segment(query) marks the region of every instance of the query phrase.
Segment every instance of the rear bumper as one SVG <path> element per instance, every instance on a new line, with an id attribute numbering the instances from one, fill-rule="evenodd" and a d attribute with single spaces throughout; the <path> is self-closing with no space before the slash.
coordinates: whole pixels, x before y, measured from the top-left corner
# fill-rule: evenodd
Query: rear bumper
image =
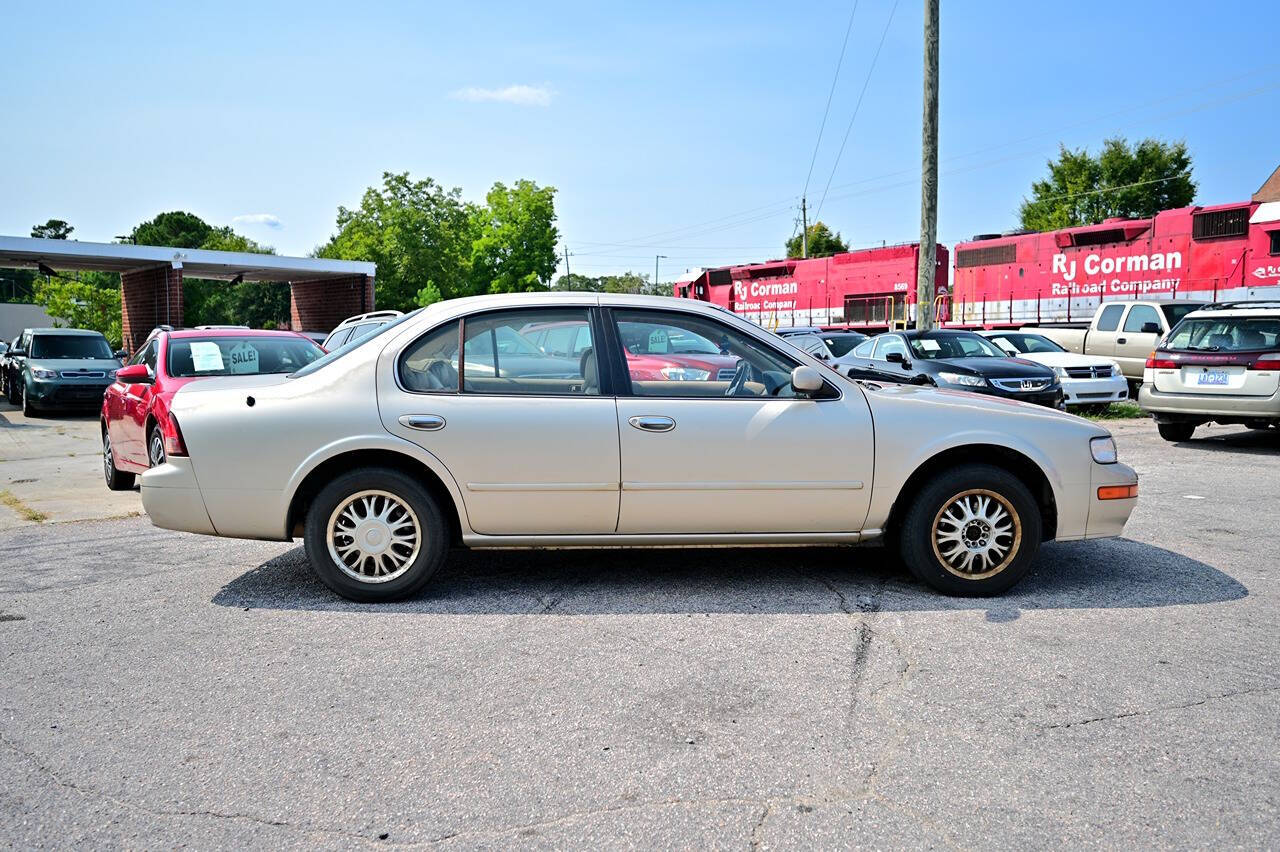
<path id="1" fill-rule="evenodd" d="M 1128 382 L 1122 374 L 1108 378 L 1090 379 L 1063 379 L 1062 384 L 1065 405 L 1105 404 L 1129 399 Z"/>
<path id="2" fill-rule="evenodd" d="M 1084 538 L 1089 539 L 1120 536 L 1137 502 L 1137 498 L 1101 500 L 1097 495 L 1099 487 L 1137 484 L 1138 478 L 1135 470 L 1123 464 L 1096 464 L 1092 466 L 1091 484 L 1089 497 L 1090 507 L 1086 531 Z"/>
<path id="3" fill-rule="evenodd" d="M 218 534 L 211 521 L 195 479 L 189 458 L 173 457 L 161 466 L 149 469 L 141 475 L 140 487 L 143 506 L 154 525 L 162 528 L 211 535 Z"/>
<path id="4" fill-rule="evenodd" d="M 1138 401 L 1141 408 L 1154 415 L 1156 420 L 1164 422 L 1184 420 L 1215 420 L 1220 418 L 1243 419 L 1280 419 L 1280 393 L 1267 396 L 1250 396 L 1211 394 L 1168 393 L 1155 390 L 1151 384 L 1144 382 L 1139 391 Z"/>

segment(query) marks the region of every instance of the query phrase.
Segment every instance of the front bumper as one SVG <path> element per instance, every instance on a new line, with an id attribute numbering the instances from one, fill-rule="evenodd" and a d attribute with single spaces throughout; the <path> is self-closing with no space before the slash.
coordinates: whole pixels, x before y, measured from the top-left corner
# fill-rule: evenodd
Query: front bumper
<path id="1" fill-rule="evenodd" d="M 81 381 L 62 379 L 41 379 L 29 378 L 26 383 L 27 395 L 32 404 L 42 409 L 61 408 L 96 408 L 101 406 L 105 392 L 111 383 L 100 381 Z"/>
<path id="2" fill-rule="evenodd" d="M 1193 420 L 1214 420 L 1220 418 L 1243 419 L 1280 419 L 1280 393 L 1264 396 L 1250 396 L 1215 394 L 1170 393 L 1157 391 L 1150 383 L 1144 382 L 1139 391 L 1138 401 L 1141 408 L 1154 415 L 1156 420 L 1162 422 Z"/>
<path id="3" fill-rule="evenodd" d="M 143 506 L 154 525 L 162 528 L 211 535 L 218 534 L 211 521 L 195 478 L 190 459 L 185 457 L 171 457 L 165 464 L 149 469 L 140 476 L 140 489 Z"/>
<path id="4" fill-rule="evenodd" d="M 1136 485 L 1139 481 L 1136 472 L 1123 463 L 1105 464 L 1093 463 L 1089 496 L 1090 506 L 1086 530 L 1084 538 L 1089 539 L 1119 536 L 1137 503 L 1137 497 L 1103 500 L 1098 498 L 1098 488 L 1106 486 Z"/>
<path id="5" fill-rule="evenodd" d="M 1128 383 L 1122 374 L 1113 377 L 1093 379 L 1062 379 L 1062 387 L 1065 405 L 1073 405 L 1106 404 L 1129 399 Z"/>
<path id="6" fill-rule="evenodd" d="M 1024 393 L 1008 391 L 992 386 L 981 388 L 961 388 L 956 385 L 956 389 L 963 389 L 998 397 L 1025 402 L 1052 408 L 1060 408 L 1063 403 L 1063 393 L 1061 386 L 1052 386 L 1044 391 L 1033 393 Z"/>

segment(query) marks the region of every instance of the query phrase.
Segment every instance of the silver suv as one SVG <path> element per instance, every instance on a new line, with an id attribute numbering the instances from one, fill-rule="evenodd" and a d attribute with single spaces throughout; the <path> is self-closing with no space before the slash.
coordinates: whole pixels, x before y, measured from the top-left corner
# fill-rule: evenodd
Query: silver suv
<path id="1" fill-rule="evenodd" d="M 1161 436 L 1170 441 L 1188 441 L 1197 426 L 1209 422 L 1245 425 L 1256 430 L 1280 426 L 1280 301 L 1216 303 L 1187 314 L 1158 345 L 1146 362 L 1138 400 L 1141 407 L 1155 418 Z"/>
<path id="2" fill-rule="evenodd" d="M 392 310 L 385 310 L 366 313 L 347 318 L 340 323 L 324 340 L 322 347 L 327 351 L 331 351 L 347 343 L 358 339 L 396 318 L 401 316 L 403 312 Z"/>

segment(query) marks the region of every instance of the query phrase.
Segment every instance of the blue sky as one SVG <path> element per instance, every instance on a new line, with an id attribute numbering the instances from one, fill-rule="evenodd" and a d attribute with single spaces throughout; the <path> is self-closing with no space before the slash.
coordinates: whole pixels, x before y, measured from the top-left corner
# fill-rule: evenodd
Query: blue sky
<path id="1" fill-rule="evenodd" d="M 163 210 L 186 209 L 292 254 L 306 254 L 332 234 L 338 204 L 352 206 L 384 170 L 429 176 L 479 201 L 493 181 L 526 178 L 558 187 L 559 225 L 576 273 L 652 272 L 655 253 L 664 254 L 662 278 L 688 267 L 777 257 L 790 236 L 852 3 L 448 3 L 129 3 L 10 4 L 6 12 L 0 144 L 0 233 L 23 235 L 50 217 L 71 221 L 80 240 L 107 240 Z M 942 0 L 940 239 L 946 243 L 1013 226 L 1019 201 L 1060 142 L 1096 148 L 1108 134 L 1185 140 L 1193 152 L 1201 204 L 1244 200 L 1280 162 L 1280 64 L 1266 47 L 1275 16 L 1273 2 L 1045 3 Z M 857 246 L 912 240 L 918 233 L 922 2 L 861 0 L 808 191 L 812 210 L 831 180 L 820 217 Z M 892 8 L 893 19 L 841 159 L 832 165 Z"/>

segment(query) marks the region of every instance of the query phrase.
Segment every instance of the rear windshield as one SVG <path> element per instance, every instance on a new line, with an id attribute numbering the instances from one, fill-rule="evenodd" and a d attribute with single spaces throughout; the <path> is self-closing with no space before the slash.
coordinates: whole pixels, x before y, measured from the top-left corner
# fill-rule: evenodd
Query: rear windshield
<path id="1" fill-rule="evenodd" d="M 401 316 L 356 339 L 352 339 L 302 368 L 291 374 L 291 378 L 307 375 L 339 359 L 349 352 L 377 337 L 381 336 L 418 314 L 423 308 L 419 308 Z"/>
<path id="2" fill-rule="evenodd" d="M 241 375 L 292 373 L 323 356 L 324 351 L 311 340 L 294 336 L 284 337 L 250 336 L 242 337 L 219 336 L 207 338 L 170 338 L 167 354 L 167 369 L 170 376 L 182 378 Z"/>
<path id="3" fill-rule="evenodd" d="M 854 347 L 866 339 L 865 335 L 854 333 L 843 333 L 832 335 L 825 335 L 821 338 L 834 357 L 840 357 L 846 354 Z"/>
<path id="4" fill-rule="evenodd" d="M 1174 329 L 1162 348 L 1192 351 L 1254 351 L 1280 349 L 1280 318 L 1221 317 L 1185 319 Z"/>
<path id="5" fill-rule="evenodd" d="M 100 335 L 38 334 L 33 336 L 29 357 L 34 360 L 51 359 L 113 359 L 113 355 L 105 338 Z"/>

